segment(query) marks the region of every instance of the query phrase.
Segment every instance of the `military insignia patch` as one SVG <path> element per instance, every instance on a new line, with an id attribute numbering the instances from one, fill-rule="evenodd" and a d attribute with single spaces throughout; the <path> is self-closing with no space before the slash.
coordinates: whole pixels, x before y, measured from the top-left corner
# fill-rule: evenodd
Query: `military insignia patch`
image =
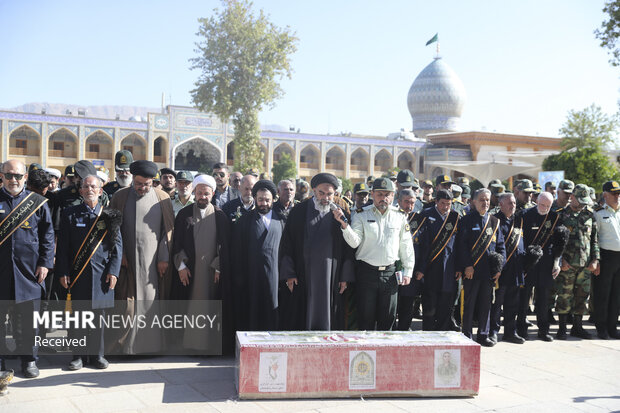
<path id="1" fill-rule="evenodd" d="M 418 227 L 418 223 L 419 222 L 415 221 L 411 223 L 411 226 L 414 230 L 415 229 Z"/>
<path id="2" fill-rule="evenodd" d="M 496 242 L 496 235 L 493 235 L 492 240 L 492 242 Z"/>
<path id="3" fill-rule="evenodd" d="M 379 185 L 383 188 L 386 188 L 387 184 L 386 181 L 381 181 L 381 185 Z"/>
<path id="4" fill-rule="evenodd" d="M 120 159 L 119 159 L 121 164 L 125 164 L 127 163 L 127 159 L 125 155 L 121 155 Z"/>
<path id="5" fill-rule="evenodd" d="M 25 229 L 29 229 L 32 228 L 29 222 L 30 221 L 25 221 L 21 226 L 21 228 Z"/>
<path id="6" fill-rule="evenodd" d="M 547 228 L 547 229 L 551 227 L 551 222 L 549 221 L 548 220 L 545 224 L 545 228 Z"/>
<path id="7" fill-rule="evenodd" d="M 405 224 L 405 229 L 406 231 L 410 231 L 410 227 L 409 224 Z"/>
<path id="8" fill-rule="evenodd" d="M 447 225 L 445 226 L 446 230 L 451 231 L 453 228 L 453 224 L 449 222 L 450 223 L 445 224 Z"/>
<path id="9" fill-rule="evenodd" d="M 102 230 L 100 229 L 105 229 L 106 227 L 106 223 L 103 221 L 99 221 L 97 224 L 97 229 Z"/>
<path id="10" fill-rule="evenodd" d="M 493 229 L 491 228 L 487 228 L 486 230 L 486 234 L 488 235 L 492 235 L 493 233 Z"/>
<path id="11" fill-rule="evenodd" d="M 71 191 L 71 193 L 76 193 L 76 189 L 73 188 Z"/>

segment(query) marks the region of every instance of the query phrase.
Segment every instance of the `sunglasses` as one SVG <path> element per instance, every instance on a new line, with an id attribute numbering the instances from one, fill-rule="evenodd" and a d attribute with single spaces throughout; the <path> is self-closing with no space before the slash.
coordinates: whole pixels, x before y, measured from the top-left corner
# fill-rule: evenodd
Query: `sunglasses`
<path id="1" fill-rule="evenodd" d="M 213 173 L 214 178 L 215 177 L 219 177 L 222 178 L 226 176 L 227 175 L 223 172 L 215 172 L 217 173 Z"/>
<path id="2" fill-rule="evenodd" d="M 14 178 L 18 181 L 22 179 L 24 176 L 24 174 L 5 173 L 4 173 L 4 177 L 8 180 L 10 180 Z"/>

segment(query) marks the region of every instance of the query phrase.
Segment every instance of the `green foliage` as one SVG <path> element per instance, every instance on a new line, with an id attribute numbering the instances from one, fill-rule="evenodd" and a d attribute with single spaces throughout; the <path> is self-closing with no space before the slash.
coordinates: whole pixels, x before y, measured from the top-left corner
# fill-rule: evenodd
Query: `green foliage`
<path id="1" fill-rule="evenodd" d="M 608 115 L 602 112 L 599 106 L 593 104 L 581 111 L 577 111 L 573 110 L 569 111 L 566 122 L 563 125 L 559 132 L 562 137 L 562 149 L 567 150 L 574 148 L 583 148 L 587 147 L 596 148 L 601 148 L 606 145 L 611 145 L 615 143 L 615 136 L 618 123 L 617 115 Z"/>
<path id="2" fill-rule="evenodd" d="M 259 147 L 260 131 L 258 113 L 265 107 L 273 107 L 275 100 L 283 96 L 283 91 L 278 82 L 284 77 L 291 77 L 290 55 L 296 51 L 298 40 L 288 27 L 280 28 L 271 23 L 261 9 L 257 15 L 251 11 L 252 4 L 246 0 L 223 0 L 223 10 L 214 10 L 214 16 L 199 19 L 200 26 L 197 34 L 201 40 L 195 44 L 197 57 L 190 59 L 192 69 L 199 69 L 201 73 L 191 93 L 193 103 L 201 110 L 214 113 L 223 121 L 232 120 L 235 130 L 235 170 L 247 170 L 251 168 L 261 168 L 263 164 Z"/>
<path id="3" fill-rule="evenodd" d="M 348 190 L 354 191 L 353 190 L 353 188 L 354 186 L 350 179 L 344 178 L 345 177 L 340 177 L 340 178 L 342 182 L 342 194 L 343 194 Z"/>
<path id="4" fill-rule="evenodd" d="M 279 160 L 274 165 L 271 172 L 273 176 L 273 182 L 277 183 L 284 179 L 289 179 L 295 181 L 297 174 L 297 168 L 295 163 L 288 153 L 285 152 L 281 155 Z"/>
<path id="5" fill-rule="evenodd" d="M 609 61 L 612 66 L 620 66 L 620 50 L 618 46 L 618 41 L 620 37 L 620 0 L 615 0 L 613 1 L 607 1 L 602 11 L 608 15 L 608 19 L 602 23 L 601 28 L 594 31 L 597 38 L 601 41 L 600 46 L 607 49 L 611 56 Z"/>
<path id="6" fill-rule="evenodd" d="M 565 171 L 565 178 L 571 180 L 577 184 L 582 183 L 594 187 L 597 191 L 601 191 L 602 184 L 609 180 L 620 180 L 620 172 L 615 164 L 613 164 L 601 148 L 584 147 L 586 148 L 578 148 L 573 151 L 564 151 L 557 155 L 553 155 L 546 158 L 543 163 L 543 170 L 551 171 L 556 170 L 561 170 Z"/>

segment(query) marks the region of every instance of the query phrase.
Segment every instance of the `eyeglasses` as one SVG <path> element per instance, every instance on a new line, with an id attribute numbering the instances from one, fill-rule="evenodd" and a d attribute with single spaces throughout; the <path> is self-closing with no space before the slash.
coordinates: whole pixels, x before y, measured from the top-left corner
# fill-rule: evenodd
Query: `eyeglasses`
<path id="1" fill-rule="evenodd" d="M 217 177 L 223 178 L 227 175 L 223 172 L 216 172 L 212 174 L 214 175 L 212 176 Z"/>
<path id="2" fill-rule="evenodd" d="M 14 178 L 18 181 L 22 180 L 24 176 L 24 174 L 5 173 L 3 173 L 5 179 L 10 180 Z"/>

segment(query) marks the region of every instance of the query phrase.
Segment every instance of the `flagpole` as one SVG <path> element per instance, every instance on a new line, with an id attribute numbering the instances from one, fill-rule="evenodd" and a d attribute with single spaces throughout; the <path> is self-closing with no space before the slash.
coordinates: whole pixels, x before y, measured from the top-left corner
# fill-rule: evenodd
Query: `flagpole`
<path id="1" fill-rule="evenodd" d="M 436 58 L 439 58 L 440 49 L 440 45 L 439 41 L 437 41 L 436 50 Z"/>

